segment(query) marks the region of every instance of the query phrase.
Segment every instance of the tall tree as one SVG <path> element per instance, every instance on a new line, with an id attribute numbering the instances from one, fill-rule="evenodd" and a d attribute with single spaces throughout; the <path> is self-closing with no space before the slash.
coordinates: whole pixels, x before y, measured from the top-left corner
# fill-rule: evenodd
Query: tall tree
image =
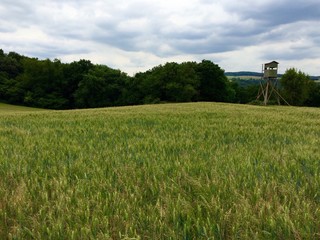
<path id="1" fill-rule="evenodd" d="M 308 99 L 306 100 L 305 104 L 308 106 L 316 107 L 320 107 L 320 84 L 315 82 L 314 82 L 310 85 L 312 85 L 312 88 Z"/>
<path id="2" fill-rule="evenodd" d="M 24 70 L 23 74 L 19 75 L 17 78 L 18 82 L 20 83 L 24 90 L 24 104 L 38 107 L 56 109 L 63 109 L 68 108 L 68 99 L 63 96 L 63 89 L 65 88 L 64 81 L 63 65 L 57 58 L 53 61 L 49 60 L 50 59 L 39 61 L 38 59 L 30 58 L 25 58 L 23 61 Z"/>
<path id="3" fill-rule="evenodd" d="M 196 62 L 186 62 L 174 65 L 177 66 L 172 69 L 168 69 L 171 76 L 170 80 L 166 86 L 166 96 L 169 101 L 178 102 L 189 102 L 198 99 L 198 95 L 199 93 L 198 89 L 200 84 L 198 76 L 196 72 Z"/>
<path id="4" fill-rule="evenodd" d="M 81 108 L 89 108 L 110 106 L 119 105 L 119 100 L 121 96 L 121 91 L 124 85 L 126 75 L 119 70 L 115 70 L 105 66 L 101 65 L 97 65 L 87 73 L 89 74 L 85 74 L 83 78 L 79 84 L 78 88 L 75 93 L 75 101 L 76 107 Z"/>
<path id="5" fill-rule="evenodd" d="M 229 92 L 228 91 L 227 77 L 224 74 L 224 70 L 222 69 L 216 64 L 208 60 L 204 60 L 198 64 L 196 71 L 200 79 L 200 101 L 227 101 Z"/>
<path id="6" fill-rule="evenodd" d="M 23 72 L 23 69 L 21 61 L 25 58 L 17 53 L 11 52 L 8 54 L 4 54 L 3 51 L 0 55 L 0 72 L 6 73 L 5 74 L 9 77 L 7 78 L 11 79 L 16 77 Z"/>
<path id="7" fill-rule="evenodd" d="M 75 61 L 69 64 L 65 64 L 64 69 L 64 81 L 63 96 L 69 100 L 69 108 L 74 108 L 75 106 L 75 102 L 74 95 L 76 91 L 78 88 L 79 84 L 83 79 L 86 74 L 88 74 L 89 71 L 94 68 L 94 65 L 88 60 L 81 59 L 80 61 Z"/>
<path id="8" fill-rule="evenodd" d="M 309 97 L 312 91 L 313 85 L 314 87 L 313 82 L 308 75 L 304 73 L 293 68 L 291 68 L 286 70 L 285 74 L 281 77 L 280 81 L 282 89 L 282 94 L 285 99 L 292 105 L 303 105 L 305 102 Z"/>

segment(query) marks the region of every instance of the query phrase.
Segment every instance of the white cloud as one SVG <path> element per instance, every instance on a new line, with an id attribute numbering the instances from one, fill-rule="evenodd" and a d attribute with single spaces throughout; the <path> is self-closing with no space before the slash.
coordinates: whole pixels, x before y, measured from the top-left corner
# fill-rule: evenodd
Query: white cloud
<path id="1" fill-rule="evenodd" d="M 5 51 L 13 51 L 35 57 L 44 58 L 59 58 L 64 61 L 71 61 L 83 58 L 88 59 L 95 63 L 105 64 L 132 74 L 138 71 L 144 71 L 156 65 L 171 61 L 183 61 L 209 59 L 221 65 L 226 71 L 249 70 L 260 70 L 261 64 L 270 60 L 276 60 L 285 66 L 297 65 L 306 68 L 301 70 L 313 75 L 320 75 L 319 65 L 320 45 L 320 32 L 318 28 L 320 20 L 320 3 L 316 0 L 298 0 L 293 2 L 288 0 L 217 0 L 213 1 L 205 0 L 192 0 L 188 1 L 180 0 L 120 0 L 116 1 L 108 0 L 59 0 L 45 1 L 35 0 L 27 2 L 20 0 L 0 0 L 0 47 Z"/>

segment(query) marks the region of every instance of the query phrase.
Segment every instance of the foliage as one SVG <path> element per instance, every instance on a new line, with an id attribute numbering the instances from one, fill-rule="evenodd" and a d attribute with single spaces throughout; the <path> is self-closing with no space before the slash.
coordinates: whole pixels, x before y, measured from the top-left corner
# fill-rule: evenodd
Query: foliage
<path id="1" fill-rule="evenodd" d="M 64 87 L 62 93 L 62 94 L 65 98 L 69 100 L 69 108 L 74 108 L 76 107 L 75 100 L 75 92 L 78 90 L 79 84 L 83 79 L 86 74 L 88 74 L 89 71 L 93 69 L 94 65 L 88 60 L 86 60 L 82 59 L 82 60 L 68 64 L 65 65 L 63 70 L 64 72 Z"/>
<path id="2" fill-rule="evenodd" d="M 110 106 L 142 104 L 147 103 L 170 102 L 210 101 L 234 101 L 236 93 L 224 75 L 224 71 L 211 61 L 205 60 L 200 63 L 191 62 L 177 63 L 169 63 L 157 66 L 145 73 L 137 73 L 134 77 L 130 77 L 119 70 L 115 70 L 103 65 L 93 65 L 89 60 L 82 60 L 68 64 L 63 64 L 58 60 L 41 60 L 30 58 L 14 53 L 5 54 L 2 50 L 0 57 L 0 100 L 11 103 L 44 108 L 62 109 L 75 108 L 89 108 Z"/>
<path id="3" fill-rule="evenodd" d="M 117 105 L 117 102 L 121 95 L 122 86 L 124 85 L 124 79 L 127 76 L 118 70 L 114 70 L 105 66 L 97 65 L 92 68 L 88 73 L 84 75 L 83 79 L 79 83 L 78 88 L 75 92 L 75 101 L 76 107 L 81 108 L 91 108 Z"/>
<path id="4" fill-rule="evenodd" d="M 320 155 L 318 143 L 320 128 L 320 114 L 317 109 L 288 107 L 264 107 L 210 103 L 191 103 L 71 111 L 17 112 L 0 111 L 0 239 L 206 239 L 319 239 L 320 205 Z"/>
<path id="5" fill-rule="evenodd" d="M 282 77 L 280 81 L 282 88 L 282 93 L 284 98 L 292 105 L 303 105 L 305 102 L 309 97 L 312 90 L 314 86 L 314 81 L 310 80 L 309 76 L 299 70 L 299 71 L 293 68 L 289 68 L 291 69 L 287 69 L 285 73 Z"/>
<path id="6" fill-rule="evenodd" d="M 198 65 L 196 70 L 199 76 L 200 80 L 200 100 L 203 101 L 218 101 L 222 102 L 227 101 L 228 97 L 227 82 L 227 78 L 224 74 L 224 71 L 217 65 L 208 60 L 204 60 L 199 64 Z"/>
<path id="7" fill-rule="evenodd" d="M 312 84 L 311 82 L 311 89 L 310 94 L 308 99 L 306 100 L 305 105 L 310 106 L 316 107 L 320 107 L 320 84 L 318 83 L 313 82 Z"/>
<path id="8" fill-rule="evenodd" d="M 166 63 L 164 66 L 160 65 L 145 73 L 140 73 L 135 76 L 139 81 L 140 89 L 141 93 L 144 96 L 143 103 L 151 103 L 157 101 L 182 102 L 187 102 L 195 100 L 198 98 L 198 94 L 199 80 L 197 74 L 195 70 L 197 64 L 193 62 L 186 62 L 181 64 L 173 63 Z"/>
<path id="9" fill-rule="evenodd" d="M 210 60 L 204 60 L 200 63 L 192 62 L 175 63 L 171 62 L 157 66 L 145 72 L 140 72 L 132 77 L 121 71 L 110 68 L 108 66 L 92 64 L 89 60 L 82 59 L 71 63 L 62 63 L 57 59 L 52 60 L 48 59 L 44 60 L 23 56 L 13 52 L 7 54 L 0 50 L 0 101 L 21 105 L 51 109 L 65 109 L 102 107 L 172 102 L 188 102 L 205 101 L 228 102 L 247 103 L 255 100 L 256 95 L 255 88 L 256 80 L 228 79 L 225 75 L 224 70 Z M 317 86 L 309 81 L 304 84 L 298 83 L 303 79 L 297 72 L 298 80 L 296 85 L 289 81 L 284 82 L 284 93 L 294 104 L 299 105 L 319 106 Z M 309 85 L 301 90 L 302 86 Z"/>
<path id="10" fill-rule="evenodd" d="M 232 102 L 240 103 L 242 104 L 251 103 L 256 100 L 258 91 L 259 91 L 260 86 L 255 84 L 242 86 L 236 81 L 232 81 L 228 83 L 232 86 L 228 87 L 233 90 L 235 94 Z"/>

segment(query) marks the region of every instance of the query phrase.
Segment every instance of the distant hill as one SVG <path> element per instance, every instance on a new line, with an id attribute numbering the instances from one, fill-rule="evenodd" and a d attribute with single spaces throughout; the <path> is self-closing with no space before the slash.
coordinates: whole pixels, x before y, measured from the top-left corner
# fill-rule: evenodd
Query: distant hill
<path id="1" fill-rule="evenodd" d="M 249 76 L 257 77 L 261 77 L 261 73 L 256 72 L 244 71 L 240 71 L 238 72 L 225 72 L 226 77 L 227 76 L 234 77 Z"/>
<path id="2" fill-rule="evenodd" d="M 256 72 L 244 71 L 240 71 L 238 72 L 225 72 L 225 75 L 230 78 L 234 77 L 235 78 L 239 78 L 243 79 L 248 78 L 246 79 L 260 78 L 262 74 L 261 72 Z M 315 81 L 319 81 L 320 80 L 320 76 L 310 76 L 310 79 Z M 278 74 L 278 77 L 280 77 L 284 74 Z"/>
<path id="3" fill-rule="evenodd" d="M 310 79 L 315 81 L 319 81 L 320 80 L 320 76 L 310 76 Z"/>
<path id="4" fill-rule="evenodd" d="M 225 76 L 230 80 L 237 83 L 239 86 L 243 87 L 255 85 L 259 85 L 260 83 L 261 77 L 261 73 L 255 72 L 243 71 L 239 71 L 241 72 L 225 72 Z"/>

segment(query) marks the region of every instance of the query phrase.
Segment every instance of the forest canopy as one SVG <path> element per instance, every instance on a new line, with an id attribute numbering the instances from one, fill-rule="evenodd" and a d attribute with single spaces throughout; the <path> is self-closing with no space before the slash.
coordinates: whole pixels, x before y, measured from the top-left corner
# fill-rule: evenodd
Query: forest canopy
<path id="1" fill-rule="evenodd" d="M 131 77 L 124 72 L 102 65 L 94 64 L 84 59 L 70 63 L 63 63 L 59 60 L 41 60 L 24 56 L 14 52 L 6 53 L 0 49 L 0 101 L 20 105 L 52 109 L 68 109 L 147 104 L 165 102 L 211 101 L 245 103 L 255 100 L 259 85 L 242 87 L 225 76 L 224 70 L 210 60 L 204 60 L 200 62 L 188 62 L 178 63 L 172 62 L 157 66 L 145 72 L 140 72 Z M 320 106 L 320 96 L 319 85 L 311 84 L 310 93 L 298 105 L 305 105 Z M 293 104 L 297 102 L 294 98 Z"/>

